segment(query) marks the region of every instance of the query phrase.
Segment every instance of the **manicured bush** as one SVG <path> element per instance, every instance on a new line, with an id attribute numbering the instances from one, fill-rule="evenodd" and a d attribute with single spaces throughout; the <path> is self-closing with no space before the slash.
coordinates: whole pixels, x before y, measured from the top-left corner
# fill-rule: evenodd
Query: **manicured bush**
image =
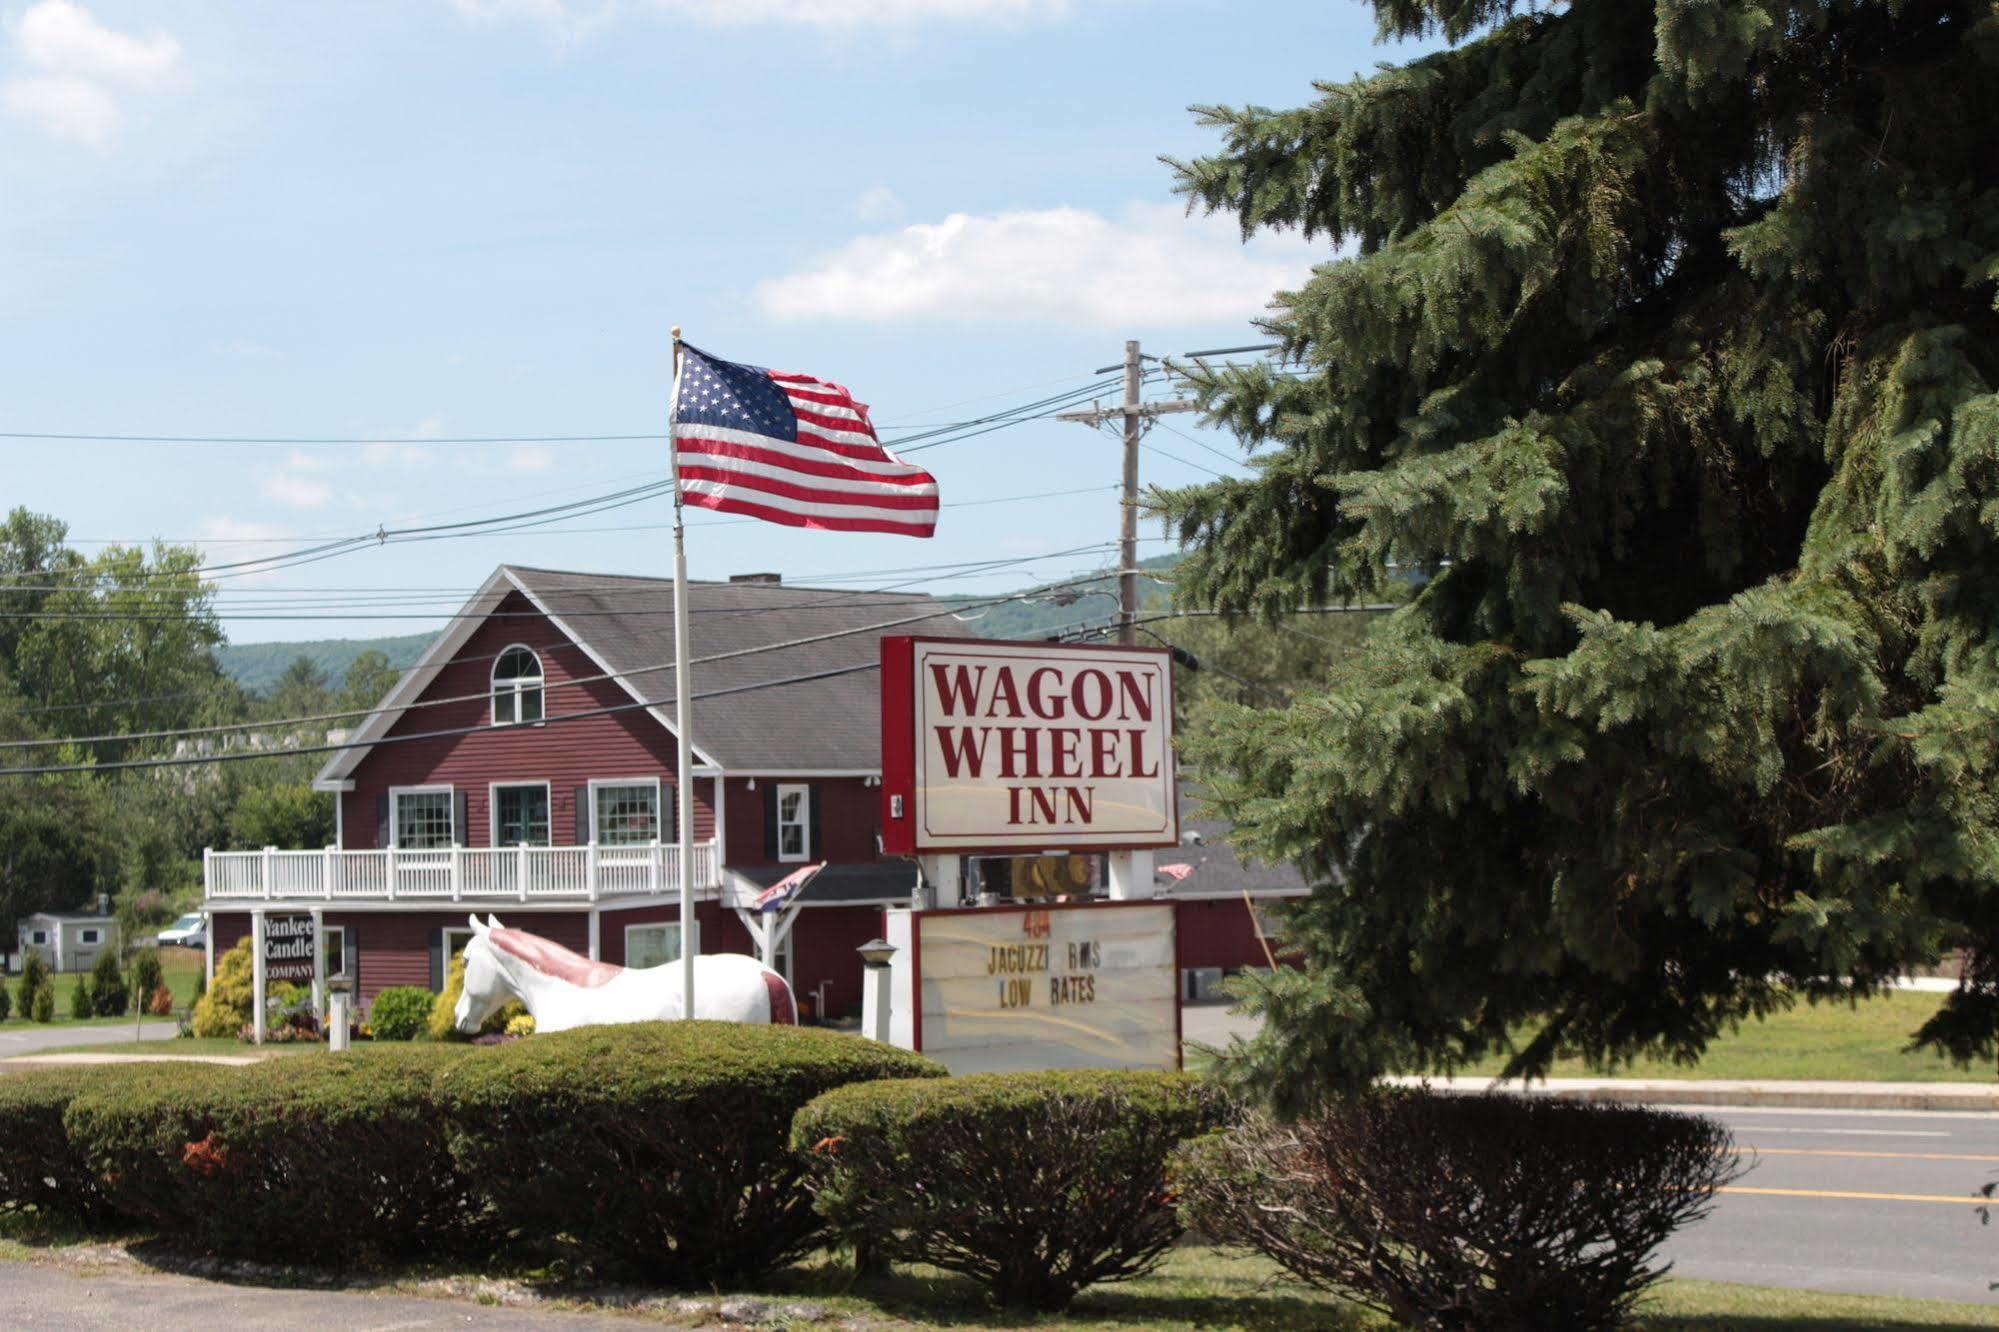
<path id="1" fill-rule="evenodd" d="M 163 974 L 157 949 L 152 947 L 141 947 L 132 957 L 130 967 L 132 993 L 143 1001 L 147 999 L 163 985 Z"/>
<path id="2" fill-rule="evenodd" d="M 36 999 L 43 988 L 52 984 L 46 964 L 38 953 L 26 949 L 24 943 L 24 958 L 19 992 L 21 1008 L 25 1016 L 32 1016 Z"/>
<path id="3" fill-rule="evenodd" d="M 817 1208 L 838 1233 L 875 1258 L 926 1263 L 973 1277 L 1005 1308 L 1056 1312 L 1088 1285 L 1134 1278 L 1154 1267 L 1183 1230 L 1166 1179 L 1167 1157 L 1180 1142 L 1213 1129 L 1222 1120 L 1222 1100 L 1212 1088 L 1184 1075 L 1145 1072 L 1065 1071 L 874 1083 L 840 1088 L 814 1100 L 795 1119 L 791 1144 L 808 1162 Z"/>
<path id="4" fill-rule="evenodd" d="M 579 1028 L 481 1049 L 442 1074 L 436 1088 L 448 1118 L 451 1151 L 462 1173 L 495 1207 L 501 1224 L 525 1234 L 566 1234 L 587 1260 L 621 1265 L 634 1275 L 666 1284 L 705 1288 L 754 1277 L 811 1247 L 822 1228 L 798 1179 L 803 1165 L 786 1147 L 794 1112 L 820 1093 L 849 1082 L 942 1075 L 942 1069 L 917 1055 L 855 1036 L 817 1029 L 684 1021 Z"/>
<path id="5" fill-rule="evenodd" d="M 113 1206 L 198 1248 L 234 1256 L 297 1259 L 303 1242 L 315 1259 L 343 1261 L 366 1256 L 407 1257 L 462 1242 L 479 1210 L 452 1165 L 431 1086 L 438 1069 L 466 1055 L 453 1046 L 275 1058 L 246 1069 L 160 1065 L 144 1084 L 81 1092 L 69 1105 L 64 1122 L 71 1141 L 103 1179 Z"/>
<path id="6" fill-rule="evenodd" d="M 9 991 L 4 982 L 4 977 L 0 977 L 0 1021 L 4 1021 L 11 1016 L 12 1008 L 12 999 Z"/>
<path id="7" fill-rule="evenodd" d="M 197 1037 L 235 1037 L 253 1017 L 252 967 L 250 941 L 247 937 L 240 940 L 216 961 L 213 981 L 195 1004 L 192 1016 L 192 1028 Z"/>
<path id="8" fill-rule="evenodd" d="M 161 1017 L 171 1016 L 173 1012 L 173 995 L 168 987 L 161 985 L 152 990 L 146 1005 L 147 1012 L 151 1015 Z"/>
<path id="9" fill-rule="evenodd" d="M 434 997 L 426 1019 L 426 1035 L 430 1040 L 449 1041 L 464 1041 L 472 1038 L 456 1030 L 455 1009 L 462 992 L 465 967 L 464 959 L 461 953 L 451 961 L 443 991 Z M 510 1000 L 502 1005 L 486 1018 L 476 1035 L 503 1035 L 512 1019 L 526 1015 L 526 1008 L 519 1000 Z"/>
<path id="10" fill-rule="evenodd" d="M 1336 1103 L 1312 1118 L 1288 1126 L 1257 1116 L 1185 1147 L 1176 1160 L 1176 1181 L 1192 1225 L 1214 1242 L 1260 1251 L 1303 1280 L 1383 1310 L 1403 1326 L 1426 1329 L 1595 1329 L 1619 1326 L 1663 1269 L 1649 1264 L 1656 1248 L 1675 1229 L 1707 1214 L 1715 1191 L 1739 1173 L 1728 1129 L 1712 1120 L 1671 1112 L 1497 1095 L 1457 1096 L 1422 1092 L 1383 1092 Z"/>
<path id="11" fill-rule="evenodd" d="M 192 995 L 192 1003 L 198 1004 L 200 1000 L 206 996 L 208 985 L 208 978 L 205 967 L 202 971 L 197 972 L 195 984 Z"/>
<path id="12" fill-rule="evenodd" d="M 64 1127 L 64 1115 L 71 1101 L 82 1091 L 103 1087 L 116 1088 L 151 1076 L 156 1065 L 128 1065 L 73 1068 L 33 1069 L 0 1078 L 0 1208 L 34 1207 L 42 1215 L 88 1226 L 104 1225 L 115 1215 L 102 1182 L 83 1154 L 73 1149 Z"/>
<path id="13" fill-rule="evenodd" d="M 369 1023 L 377 1040 L 413 1041 L 424 1031 L 435 996 L 426 988 L 414 986 L 399 986 L 383 990 L 374 997 L 369 1010 Z"/>
<path id="14" fill-rule="evenodd" d="M 124 1015 L 131 1004 L 131 992 L 114 949 L 107 947 L 98 954 L 91 974 L 90 991 L 95 1015 L 101 1017 L 115 1017 Z"/>
<path id="15" fill-rule="evenodd" d="M 88 973 L 77 973 L 71 991 L 69 1003 L 69 1014 L 72 1019 L 77 1020 L 87 1019 L 95 1015 L 95 1004 L 90 985 Z"/>
<path id="16" fill-rule="evenodd" d="M 35 1022 L 47 1024 L 54 1020 L 54 994 L 53 983 L 46 980 L 35 990 L 30 1015 Z"/>

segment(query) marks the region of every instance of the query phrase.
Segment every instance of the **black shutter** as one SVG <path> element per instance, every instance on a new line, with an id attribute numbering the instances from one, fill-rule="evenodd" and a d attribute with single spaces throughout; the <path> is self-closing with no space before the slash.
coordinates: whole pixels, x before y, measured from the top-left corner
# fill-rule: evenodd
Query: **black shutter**
<path id="1" fill-rule="evenodd" d="M 462 789 L 454 792 L 454 831 L 453 844 L 461 847 L 470 845 L 468 809 L 468 793 Z"/>
<path id="2" fill-rule="evenodd" d="M 589 789 L 587 785 L 579 785 L 574 788 L 574 814 L 575 844 L 579 846 L 588 845 L 592 840 L 592 831 L 590 817 Z"/>
<path id="3" fill-rule="evenodd" d="M 661 799 L 659 839 L 664 842 L 678 842 L 679 810 L 678 806 L 679 792 L 677 785 L 661 782 Z"/>
<path id="4" fill-rule="evenodd" d="M 385 792 L 378 794 L 376 808 L 376 849 L 388 849 L 392 843 L 391 808 L 390 796 Z"/>
<path id="5" fill-rule="evenodd" d="M 822 859 L 822 848 L 821 789 L 816 785 L 808 786 L 808 807 L 809 811 L 808 840 L 808 860 L 816 862 Z"/>
<path id="6" fill-rule="evenodd" d="M 778 811 L 779 799 L 777 786 L 773 783 L 766 782 L 763 791 L 763 831 L 764 843 L 760 859 L 765 862 L 777 861 L 779 852 L 778 831 Z"/>
<path id="7" fill-rule="evenodd" d="M 357 925 L 349 924 L 344 927 L 344 942 L 350 990 L 350 1009 L 358 1019 L 361 1003 L 361 980 L 360 949 Z"/>
<path id="8" fill-rule="evenodd" d="M 429 977 L 429 989 L 434 993 L 441 993 L 444 986 L 444 937 L 442 927 L 433 927 L 428 933 Z"/>

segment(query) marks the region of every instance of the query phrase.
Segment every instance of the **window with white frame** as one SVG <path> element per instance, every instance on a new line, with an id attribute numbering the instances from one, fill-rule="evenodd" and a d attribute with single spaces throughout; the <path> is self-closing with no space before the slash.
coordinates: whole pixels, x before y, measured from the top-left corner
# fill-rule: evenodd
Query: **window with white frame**
<path id="1" fill-rule="evenodd" d="M 591 785 L 594 839 L 598 844 L 610 846 L 644 844 L 661 839 L 661 785 L 656 779 L 636 782 L 605 782 Z"/>
<path id="2" fill-rule="evenodd" d="M 450 847 L 454 842 L 454 792 L 449 788 L 394 791 L 394 847 L 404 850 L 424 850 Z"/>
<path id="3" fill-rule="evenodd" d="M 776 787 L 777 811 L 777 859 L 782 862 L 807 860 L 810 850 L 810 807 L 809 788 L 804 785 L 781 784 Z"/>
<path id="4" fill-rule="evenodd" d="M 351 980 L 345 926 L 323 926 L 322 933 L 323 974 L 326 981 Z"/>
<path id="5" fill-rule="evenodd" d="M 517 645 L 506 649 L 496 660 L 491 677 L 492 721 L 495 726 L 540 722 L 544 716 L 543 699 L 544 675 L 539 658 L 530 648 Z"/>
<path id="6" fill-rule="evenodd" d="M 547 783 L 501 786 L 493 787 L 493 845 L 498 846 L 550 846 L 550 793 Z"/>
<path id="7" fill-rule="evenodd" d="M 89 945 L 96 944 L 101 941 L 101 934 L 98 929 L 90 928 L 79 931 L 79 943 Z"/>
<path id="8" fill-rule="evenodd" d="M 33 930 L 30 935 L 30 944 L 37 946 L 46 946 L 50 940 L 47 930 Z"/>
<path id="9" fill-rule="evenodd" d="M 626 967 L 639 968 L 659 966 L 678 959 L 681 951 L 680 925 L 676 922 L 627 926 L 626 931 Z"/>

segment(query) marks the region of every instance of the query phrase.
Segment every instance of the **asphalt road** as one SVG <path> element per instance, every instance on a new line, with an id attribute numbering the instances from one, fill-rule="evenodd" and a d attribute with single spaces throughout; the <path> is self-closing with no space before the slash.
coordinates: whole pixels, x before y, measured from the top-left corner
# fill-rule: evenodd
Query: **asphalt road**
<path id="1" fill-rule="evenodd" d="M 168 1020 L 151 1019 L 139 1024 L 128 1021 L 105 1025 L 45 1025 L 15 1020 L 0 1026 L 0 1058 L 23 1055 L 60 1047 L 148 1040 L 173 1039 L 177 1033 L 177 1024 Z"/>
<path id="2" fill-rule="evenodd" d="M 1719 1109 L 1706 1112 L 1731 1125 L 1739 1147 L 1756 1152 L 1756 1165 L 1721 1198 L 1710 1218 L 1675 1237 L 1666 1248 L 1676 1275 L 1750 1284 L 1999 1304 L 1999 1219 L 1985 1225 L 1977 1190 L 1999 1177 L 1999 1114 Z"/>

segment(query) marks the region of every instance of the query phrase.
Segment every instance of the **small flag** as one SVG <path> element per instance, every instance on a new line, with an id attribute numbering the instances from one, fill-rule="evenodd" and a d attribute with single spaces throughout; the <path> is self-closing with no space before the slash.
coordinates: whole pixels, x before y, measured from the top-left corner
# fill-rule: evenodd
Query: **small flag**
<path id="1" fill-rule="evenodd" d="M 759 913 L 770 913 L 782 907 L 790 897 L 799 891 L 824 869 L 826 861 L 802 867 L 759 893 L 752 902 L 752 909 Z"/>
<path id="2" fill-rule="evenodd" d="M 933 476 L 891 454 L 877 439 L 866 408 L 841 386 L 812 377 L 715 359 L 683 343 L 683 359 L 672 414 L 676 467 L 684 502 L 781 524 L 838 531 L 876 531 L 930 537 L 938 518 L 938 489 Z"/>
<path id="3" fill-rule="evenodd" d="M 1177 883 L 1183 881 L 1196 872 L 1196 866 L 1185 863 L 1162 864 L 1155 867 L 1155 873 L 1163 876 Z"/>

